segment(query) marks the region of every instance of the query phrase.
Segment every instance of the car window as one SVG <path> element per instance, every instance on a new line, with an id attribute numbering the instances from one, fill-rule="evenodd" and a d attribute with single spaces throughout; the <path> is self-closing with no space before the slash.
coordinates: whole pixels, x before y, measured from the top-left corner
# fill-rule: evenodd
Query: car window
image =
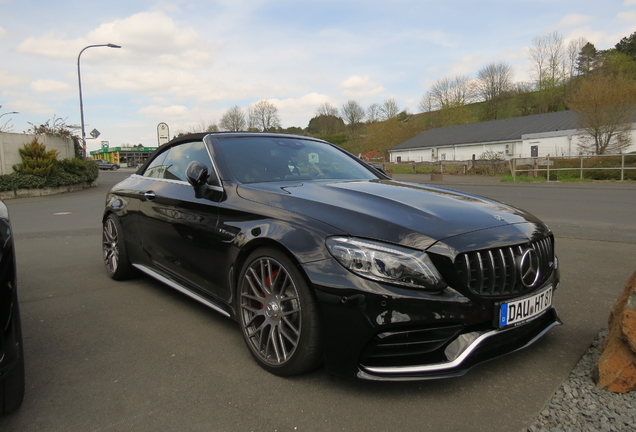
<path id="1" fill-rule="evenodd" d="M 147 166 L 143 175 L 146 177 L 163 178 L 163 173 L 164 175 L 165 168 L 163 163 L 165 159 L 168 152 L 165 151 L 153 159 L 149 165 Z"/>
<path id="2" fill-rule="evenodd" d="M 328 144 L 302 139 L 286 138 L 250 137 L 240 138 L 220 138 L 222 154 L 238 180 L 243 183 L 249 183 L 294 180 L 355 179 L 372 179 L 378 177 L 358 161 Z"/>
<path id="3" fill-rule="evenodd" d="M 199 141 L 182 144 L 172 147 L 155 158 L 147 167 L 143 175 L 147 177 L 152 177 L 183 181 L 187 182 L 186 171 L 188 165 L 193 161 L 197 161 L 207 166 L 210 173 L 213 172 L 209 155 L 203 142 Z"/>

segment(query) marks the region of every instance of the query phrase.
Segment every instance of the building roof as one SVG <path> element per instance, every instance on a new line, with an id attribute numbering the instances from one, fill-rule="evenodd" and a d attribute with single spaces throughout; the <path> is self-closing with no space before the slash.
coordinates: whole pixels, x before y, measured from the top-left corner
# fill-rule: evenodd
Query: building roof
<path id="1" fill-rule="evenodd" d="M 493 142 L 517 141 L 522 139 L 522 135 L 563 130 L 571 130 L 578 129 L 577 116 L 573 111 L 560 111 L 551 113 L 519 117 L 431 129 L 393 147 L 388 151 L 394 151 L 419 148 L 437 147 L 441 146 Z"/>

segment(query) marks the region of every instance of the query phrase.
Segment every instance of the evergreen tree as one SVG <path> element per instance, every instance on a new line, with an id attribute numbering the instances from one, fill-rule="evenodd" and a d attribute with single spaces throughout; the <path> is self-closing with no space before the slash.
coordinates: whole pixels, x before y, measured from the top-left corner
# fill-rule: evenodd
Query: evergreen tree
<path id="1" fill-rule="evenodd" d="M 629 36 L 622 38 L 620 42 L 615 45 L 616 50 L 620 52 L 628 55 L 634 60 L 636 60 L 636 31 Z"/>

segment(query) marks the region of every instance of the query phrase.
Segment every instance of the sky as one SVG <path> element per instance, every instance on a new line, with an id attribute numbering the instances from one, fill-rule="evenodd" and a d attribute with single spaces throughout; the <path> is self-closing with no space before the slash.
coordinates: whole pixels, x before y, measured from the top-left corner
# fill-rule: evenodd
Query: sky
<path id="1" fill-rule="evenodd" d="M 567 41 L 583 37 L 600 49 L 607 49 L 636 31 L 636 0 L 383 0 L 205 0 L 111 0 L 104 2 L 80 0 L 0 0 L 0 123 L 17 133 L 59 117 L 69 125 L 80 125 L 78 55 L 86 45 L 117 44 L 122 48 L 95 47 L 85 50 L 80 56 L 81 80 L 88 150 L 98 149 L 104 139 L 112 147 L 140 144 L 156 147 L 158 123 L 168 123 L 171 137 L 179 132 L 199 131 L 201 125 L 216 124 L 231 106 L 244 108 L 264 98 L 276 106 L 283 127 L 306 127 L 320 104 L 327 103 L 340 107 L 349 100 L 356 100 L 364 107 L 393 97 L 401 108 L 417 114 L 420 99 L 437 79 L 465 74 L 475 78 L 479 69 L 492 62 L 505 62 L 513 67 L 516 81 L 531 81 L 528 51 L 533 39 L 557 31 Z M 97 128 L 101 133 L 98 139 L 90 139 L 89 132 Z"/>

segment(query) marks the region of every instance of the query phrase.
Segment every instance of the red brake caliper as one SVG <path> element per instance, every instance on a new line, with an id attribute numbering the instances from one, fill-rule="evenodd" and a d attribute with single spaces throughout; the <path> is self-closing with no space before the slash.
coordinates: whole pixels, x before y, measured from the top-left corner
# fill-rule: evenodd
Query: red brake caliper
<path id="1" fill-rule="evenodd" d="M 267 276 L 265 280 L 265 282 L 268 288 L 271 288 L 272 286 L 272 281 L 271 281 L 269 276 Z M 272 276 L 274 279 L 275 280 L 279 272 L 279 270 L 275 270 L 272 274 Z M 262 309 L 265 307 L 264 304 L 261 303 L 260 308 Z M 264 291 L 262 291 L 261 294 L 265 297 L 266 295 Z"/>

